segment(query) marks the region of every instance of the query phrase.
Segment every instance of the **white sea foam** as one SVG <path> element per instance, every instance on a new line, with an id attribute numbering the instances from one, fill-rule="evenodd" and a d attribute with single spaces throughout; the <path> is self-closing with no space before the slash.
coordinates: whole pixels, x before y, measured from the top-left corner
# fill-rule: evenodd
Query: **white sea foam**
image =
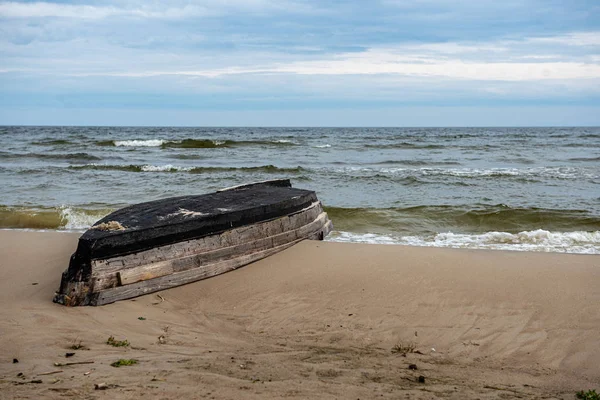
<path id="1" fill-rule="evenodd" d="M 421 168 L 420 171 L 423 175 L 440 175 L 462 177 L 485 177 L 506 176 L 543 177 L 561 179 L 578 179 L 583 177 L 590 178 L 594 178 L 598 176 L 584 168 L 564 167 L 536 167 L 534 168 L 494 168 L 484 169 L 462 168 L 452 168 L 448 169 L 436 168 Z"/>
<path id="2" fill-rule="evenodd" d="M 363 234 L 349 232 L 339 231 L 333 231 L 326 239 L 326 241 L 338 242 L 357 243 L 382 244 L 399 244 L 398 239 L 391 236 L 368 233 L 361 233 Z"/>
<path id="3" fill-rule="evenodd" d="M 405 175 L 438 176 L 449 176 L 465 178 L 494 177 L 514 177 L 537 178 L 541 177 L 545 178 L 562 179 L 598 179 L 600 176 L 595 170 L 583 167 L 546 167 L 524 168 L 491 168 L 487 169 L 467 168 L 433 168 L 429 167 L 417 168 L 387 167 L 381 168 L 359 167 L 346 167 L 333 170 L 339 173 L 355 172 L 378 173 L 400 176 Z"/>
<path id="4" fill-rule="evenodd" d="M 167 165 L 158 166 L 150 165 L 145 165 L 141 167 L 141 170 L 145 172 L 160 172 L 181 171 L 189 171 L 193 168 L 189 167 L 185 167 L 175 166 L 169 164 Z"/>
<path id="5" fill-rule="evenodd" d="M 521 170 L 514 168 L 501 168 L 481 169 L 463 168 L 465 169 L 452 168 L 448 169 L 434 168 L 421 168 L 420 171 L 424 176 L 433 175 L 441 175 L 463 177 L 493 176 L 516 176 L 530 173 L 526 170 Z"/>
<path id="6" fill-rule="evenodd" d="M 338 242 L 349 242 L 383 244 L 399 244 L 417 246 L 486 249 L 523 251 L 553 252 L 591 254 L 600 254 L 600 231 L 587 232 L 583 231 L 567 232 L 553 232 L 541 230 L 525 231 L 514 234 L 505 232 L 490 232 L 482 234 L 457 234 L 449 232 L 428 236 L 403 236 L 381 235 L 367 233 L 333 232 L 326 240 Z"/>
<path id="7" fill-rule="evenodd" d="M 115 146 L 136 147 L 158 147 L 164 144 L 166 140 L 158 139 L 150 139 L 148 140 L 132 140 L 114 141 Z"/>
<path id="8" fill-rule="evenodd" d="M 338 173 L 345 173 L 343 174 L 350 172 L 350 173 L 355 172 L 368 172 L 368 173 L 372 172 L 383 171 L 384 170 L 379 170 L 367 167 L 349 166 L 347 167 L 335 168 L 332 170 Z M 395 171 L 390 170 L 389 172 L 396 172 L 401 171 L 406 169 L 396 168 Z"/>
<path id="9" fill-rule="evenodd" d="M 63 223 L 60 229 L 68 230 L 81 231 L 89 229 L 94 223 L 109 213 L 109 210 L 105 213 L 101 212 L 95 213 L 87 213 L 82 210 L 76 210 L 69 206 L 61 206 L 59 210 Z"/>
<path id="10" fill-rule="evenodd" d="M 313 146 L 316 148 L 329 148 L 332 146 L 329 144 L 321 144 L 323 145 L 319 145 Z"/>

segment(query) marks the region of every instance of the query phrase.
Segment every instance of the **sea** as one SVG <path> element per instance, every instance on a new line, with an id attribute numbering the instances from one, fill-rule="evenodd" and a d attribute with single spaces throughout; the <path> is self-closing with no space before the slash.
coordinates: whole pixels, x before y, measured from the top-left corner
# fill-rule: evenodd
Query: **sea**
<path id="1" fill-rule="evenodd" d="M 112 211 L 131 204 L 182 195 L 201 194 L 244 183 L 289 177 L 294 187 L 315 190 L 334 224 L 334 230 L 327 239 L 331 241 L 462 248 L 600 254 L 600 127 L 508 128 L 213 128 L 148 127 L 2 126 L 0 133 L 0 229 L 83 231 Z"/>

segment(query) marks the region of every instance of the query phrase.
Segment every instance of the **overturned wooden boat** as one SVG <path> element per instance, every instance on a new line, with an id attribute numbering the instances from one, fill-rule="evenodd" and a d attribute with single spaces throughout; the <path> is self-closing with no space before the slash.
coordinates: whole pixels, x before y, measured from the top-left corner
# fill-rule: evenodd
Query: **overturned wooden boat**
<path id="1" fill-rule="evenodd" d="M 54 302 L 70 306 L 83 305 L 101 305 L 193 282 L 229 271 L 276 253 L 304 239 L 322 240 L 332 229 L 332 225 L 314 191 L 292 188 L 289 180 L 276 180 L 235 187 L 204 195 L 178 197 L 132 205 L 114 212 L 99 221 L 80 237 L 77 250 L 71 257 L 68 269 L 63 273 L 59 291 L 55 295 Z"/>

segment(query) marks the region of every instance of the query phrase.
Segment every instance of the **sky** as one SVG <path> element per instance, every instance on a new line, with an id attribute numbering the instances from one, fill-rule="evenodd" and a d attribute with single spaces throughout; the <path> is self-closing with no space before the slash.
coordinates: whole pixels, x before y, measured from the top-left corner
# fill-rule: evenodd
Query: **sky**
<path id="1" fill-rule="evenodd" d="M 176 0 L 166 1 L 0 1 L 0 125 L 243 126 L 600 126 L 600 0 L 363 0 Z"/>

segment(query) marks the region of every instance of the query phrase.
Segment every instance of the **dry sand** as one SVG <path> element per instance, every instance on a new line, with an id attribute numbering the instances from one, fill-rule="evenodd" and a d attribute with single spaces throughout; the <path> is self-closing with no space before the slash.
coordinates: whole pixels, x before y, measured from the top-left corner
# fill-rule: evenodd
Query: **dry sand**
<path id="1" fill-rule="evenodd" d="M 344 398 L 478 399 L 547 398 L 573 399 L 577 390 L 600 389 L 600 256 L 462 250 L 313 242 L 304 242 L 276 255 L 233 272 L 174 289 L 102 307 L 67 308 L 50 302 L 78 238 L 78 234 L 0 231 L 0 398 L 153 399 L 187 399 Z M 131 347 L 117 348 L 105 344 L 109 336 L 130 341 Z M 109 365 L 120 358 L 139 360 L 135 366 L 115 368 Z M 405 355 L 391 352 L 395 345 L 416 350 Z M 94 361 L 94 363 L 56 367 L 54 363 Z M 108 390 L 93 390 L 96 383 L 107 383 Z M 70 350 L 70 346 L 81 343 L 86 349 Z M 66 352 L 76 353 L 65 359 Z"/>

